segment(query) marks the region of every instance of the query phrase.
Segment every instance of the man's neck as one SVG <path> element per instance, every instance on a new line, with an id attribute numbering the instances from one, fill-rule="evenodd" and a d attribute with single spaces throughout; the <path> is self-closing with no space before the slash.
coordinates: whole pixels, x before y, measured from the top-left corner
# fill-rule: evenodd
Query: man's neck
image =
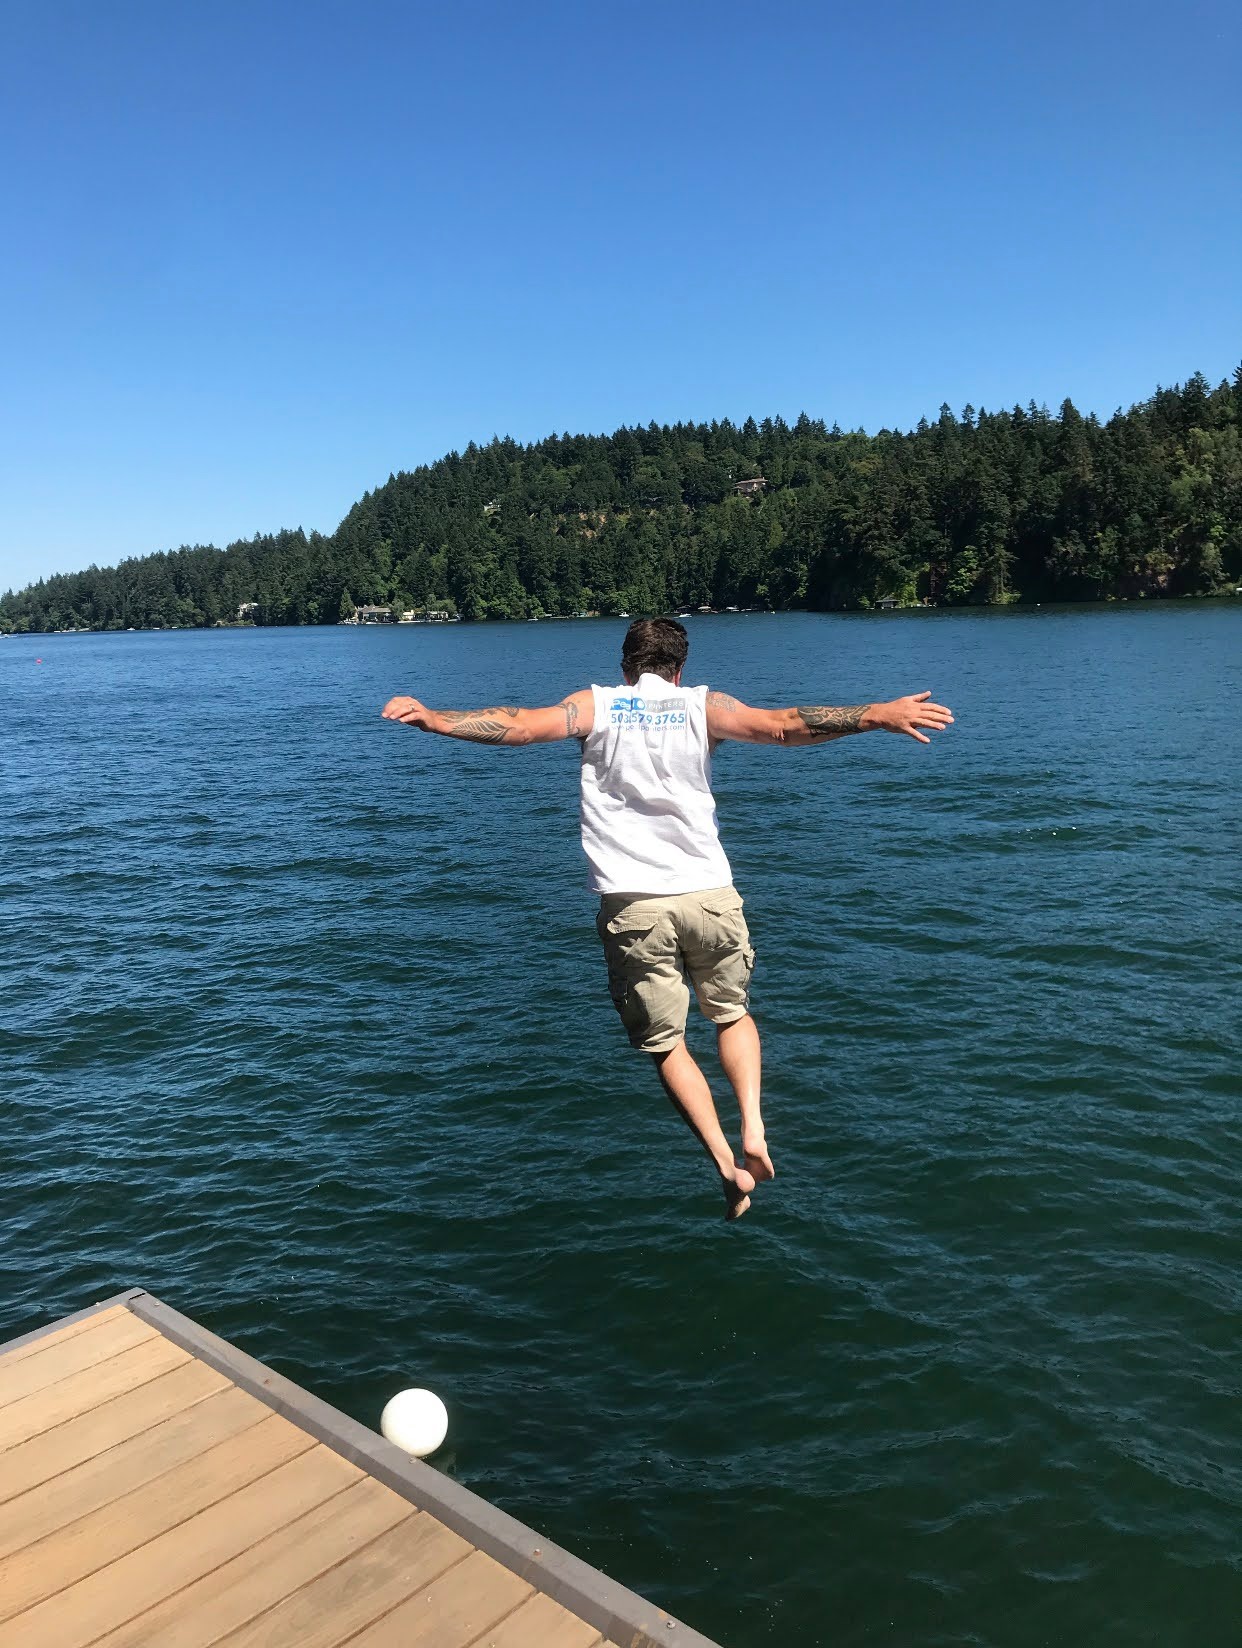
<path id="1" fill-rule="evenodd" d="M 667 677 L 656 671 L 644 671 L 637 675 L 624 674 L 624 679 L 626 684 L 630 686 L 636 686 L 641 678 L 641 674 L 651 674 L 671 685 L 680 686 L 681 682 L 682 671 L 678 670 L 673 677 Z"/>

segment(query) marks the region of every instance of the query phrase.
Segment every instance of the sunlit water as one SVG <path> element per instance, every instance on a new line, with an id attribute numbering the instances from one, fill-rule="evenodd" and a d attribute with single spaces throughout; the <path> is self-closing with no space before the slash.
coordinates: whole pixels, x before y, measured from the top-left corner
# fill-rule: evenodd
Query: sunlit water
<path id="1" fill-rule="evenodd" d="M 753 1001 L 765 1040 L 770 1133 L 780 1175 L 738 1227 L 725 1227 L 706 1165 L 624 1039 L 609 1006 L 576 837 L 576 745 L 503 752 L 427 738 L 379 720 L 378 706 L 397 689 L 449 706 L 546 701 L 616 673 L 619 623 L 14 638 L 0 642 L 0 1025 L 3 1037 L 0 1335 L 16 1333 L 127 1285 L 143 1285 L 372 1426 L 394 1388 L 426 1383 L 447 1398 L 453 1421 L 441 1468 L 733 1648 L 762 1644 L 1235 1645 L 1242 1639 L 1242 1139 L 1237 951 L 1242 604 L 993 613 L 693 620 L 688 674 L 758 702 L 846 701 L 931 687 L 959 719 L 930 749 L 878 734 L 804 752 L 732 747 L 716 760 L 722 825 L 760 956 Z"/>

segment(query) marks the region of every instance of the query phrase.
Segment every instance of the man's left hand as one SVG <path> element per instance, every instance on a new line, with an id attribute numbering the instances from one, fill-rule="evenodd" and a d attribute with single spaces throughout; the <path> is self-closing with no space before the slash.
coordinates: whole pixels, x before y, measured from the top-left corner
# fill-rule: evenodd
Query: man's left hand
<path id="1" fill-rule="evenodd" d="M 413 697 L 400 695 L 392 698 L 386 703 L 381 712 L 383 718 L 395 721 L 418 728 L 426 728 L 428 711 L 422 703 Z"/>

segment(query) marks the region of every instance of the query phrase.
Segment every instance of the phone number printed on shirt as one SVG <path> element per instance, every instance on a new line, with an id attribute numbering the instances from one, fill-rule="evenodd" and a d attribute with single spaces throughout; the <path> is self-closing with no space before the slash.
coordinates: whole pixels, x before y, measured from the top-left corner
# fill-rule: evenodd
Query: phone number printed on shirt
<path id="1" fill-rule="evenodd" d="M 640 726 L 646 728 L 660 729 L 686 725 L 686 710 L 679 699 L 648 700 L 641 696 L 614 698 L 610 706 L 609 719 L 613 726 Z"/>

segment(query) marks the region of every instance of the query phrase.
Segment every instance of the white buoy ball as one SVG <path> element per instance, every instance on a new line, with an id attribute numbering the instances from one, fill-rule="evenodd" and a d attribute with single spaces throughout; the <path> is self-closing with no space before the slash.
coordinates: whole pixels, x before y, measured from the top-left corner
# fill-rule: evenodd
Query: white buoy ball
<path id="1" fill-rule="evenodd" d="M 423 1389 L 406 1389 L 393 1396 L 383 1409 L 380 1428 L 384 1437 L 402 1450 L 416 1457 L 425 1457 L 435 1452 L 445 1440 L 448 1427 L 448 1413 L 443 1401 L 431 1391 Z"/>

